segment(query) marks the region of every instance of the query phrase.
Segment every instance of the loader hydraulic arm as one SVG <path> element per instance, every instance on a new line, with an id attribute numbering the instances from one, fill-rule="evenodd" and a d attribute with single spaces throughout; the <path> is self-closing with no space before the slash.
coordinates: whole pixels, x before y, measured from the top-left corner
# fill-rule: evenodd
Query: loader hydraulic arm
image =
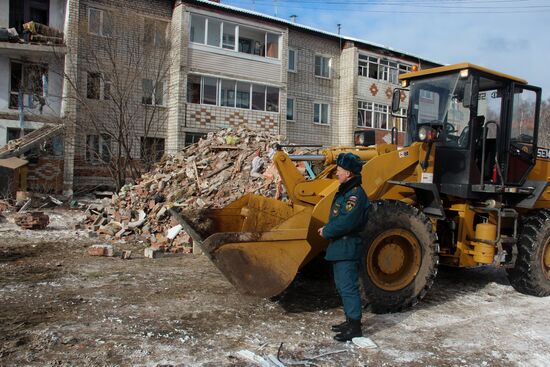
<path id="1" fill-rule="evenodd" d="M 336 147 L 324 150 L 318 155 L 304 155 L 298 156 L 290 155 L 279 149 L 273 158 L 289 197 L 294 203 L 306 206 L 314 206 L 322 199 L 335 192 L 339 183 L 332 177 L 336 166 L 336 159 L 340 153 L 351 152 L 359 156 L 361 160 L 366 161 L 363 171 L 363 186 L 367 189 L 367 194 L 376 195 L 380 187 L 380 179 L 379 174 L 391 178 L 413 163 L 417 154 L 407 154 L 406 159 L 400 159 L 395 145 L 389 143 L 366 148 L 350 147 Z M 293 161 L 323 161 L 325 169 L 314 180 L 307 180 L 296 167 Z M 366 170 L 367 166 L 371 166 L 371 170 Z M 415 153 L 419 149 L 412 148 Z M 403 166 L 404 161 L 410 162 Z"/>

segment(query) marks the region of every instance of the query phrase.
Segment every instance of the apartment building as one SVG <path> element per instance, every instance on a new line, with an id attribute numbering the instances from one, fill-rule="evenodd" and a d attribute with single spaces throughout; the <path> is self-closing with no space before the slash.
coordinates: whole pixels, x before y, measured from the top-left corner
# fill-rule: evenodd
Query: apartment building
<path id="1" fill-rule="evenodd" d="M 18 56 L 30 64 L 35 59 L 44 63 L 50 54 L 63 61 L 47 67 L 47 92 L 38 88 L 50 113 L 65 123 L 62 178 L 64 192 L 68 194 L 74 190 L 112 183 L 108 162 L 112 162 L 116 153 L 118 161 L 158 158 L 165 152 L 173 153 L 196 141 L 208 132 L 222 128 L 245 126 L 269 131 L 292 143 L 310 143 L 328 145 L 351 145 L 356 131 L 375 130 L 377 143 L 386 138 L 394 127 L 401 132 L 400 144 L 406 124 L 406 119 L 390 115 L 391 94 L 398 83 L 398 74 L 414 69 L 433 67 L 436 63 L 382 46 L 301 25 L 294 22 L 206 0 L 149 1 L 105 0 L 32 0 L 29 4 L 42 3 L 49 14 L 39 22 L 64 30 L 64 44 L 56 47 L 40 45 L 0 43 L 0 73 L 6 74 L 0 81 L 0 117 L 10 116 L 0 121 L 0 128 L 7 130 L 3 142 L 14 136 L 18 123 L 18 110 L 13 108 L 9 97 L 15 93 L 5 81 L 9 74 L 17 72 Z M 12 25 L 12 5 L 19 1 L 11 1 L 0 14 L 10 14 L 10 20 L 0 18 L 1 26 Z M 24 109 L 28 116 L 42 116 L 46 113 L 31 113 L 32 105 Z M 46 71 L 42 68 L 40 80 L 34 84 L 44 85 Z M 25 127 L 38 127 L 39 121 L 25 121 Z M 117 138 L 117 131 L 124 131 L 125 139 Z M 404 92 L 401 99 L 406 102 L 407 96 Z"/>

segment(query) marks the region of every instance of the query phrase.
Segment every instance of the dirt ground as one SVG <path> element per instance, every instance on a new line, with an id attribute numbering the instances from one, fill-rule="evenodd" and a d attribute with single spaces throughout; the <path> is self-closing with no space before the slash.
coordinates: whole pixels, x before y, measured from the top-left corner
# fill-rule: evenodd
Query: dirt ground
<path id="1" fill-rule="evenodd" d="M 383 315 L 365 314 L 363 332 L 377 344 L 377 349 L 362 349 L 350 343 L 344 344 L 333 341 L 329 325 L 342 321 L 343 313 L 330 280 L 300 276 L 284 294 L 275 300 L 240 296 L 204 256 L 186 255 L 151 260 L 143 257 L 144 244 L 115 244 L 116 250 L 133 249 L 132 259 L 93 257 L 86 255 L 87 246 L 103 242 L 71 228 L 82 214 L 68 211 L 49 212 L 52 222 L 48 230 L 40 231 L 22 231 L 11 222 L 0 224 L 0 366 L 251 366 L 258 365 L 238 355 L 239 350 L 247 350 L 264 358 L 279 353 L 282 365 L 361 366 L 550 366 L 550 298 L 536 298 L 519 294 L 511 288 L 503 270 L 484 269 L 455 271 L 441 271 L 434 286 L 422 303 L 404 313 Z"/>

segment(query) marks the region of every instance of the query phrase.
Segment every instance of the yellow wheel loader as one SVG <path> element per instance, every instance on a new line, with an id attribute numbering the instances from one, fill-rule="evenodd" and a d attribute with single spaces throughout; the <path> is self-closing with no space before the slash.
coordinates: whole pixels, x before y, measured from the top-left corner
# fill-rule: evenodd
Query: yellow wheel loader
<path id="1" fill-rule="evenodd" d="M 512 286 L 520 292 L 537 296 L 550 296 L 550 155 L 548 129 L 544 137 L 538 134 L 541 97 L 541 90 L 520 79 L 468 63 L 463 63 L 400 75 L 402 85 L 393 92 L 392 111 L 400 111 L 405 89 L 409 94 L 407 113 L 407 137 L 402 148 L 393 143 L 366 147 L 336 147 L 324 150 L 318 155 L 292 156 L 279 149 L 273 158 L 289 197 L 289 203 L 248 193 L 225 208 L 206 211 L 198 218 L 180 218 L 184 226 L 226 278 L 241 292 L 266 297 L 274 296 L 286 289 L 301 268 L 324 251 L 328 244 L 316 231 L 327 222 L 332 199 L 339 185 L 334 175 L 336 158 L 340 152 L 353 152 L 366 162 L 362 171 L 363 187 L 371 202 L 367 224 L 363 231 L 362 281 L 371 310 L 378 313 L 399 311 L 417 303 L 428 291 L 436 276 L 438 264 L 467 268 L 488 265 L 506 268 Z M 296 168 L 294 161 L 322 161 L 324 169 L 313 179 L 306 179 Z"/>

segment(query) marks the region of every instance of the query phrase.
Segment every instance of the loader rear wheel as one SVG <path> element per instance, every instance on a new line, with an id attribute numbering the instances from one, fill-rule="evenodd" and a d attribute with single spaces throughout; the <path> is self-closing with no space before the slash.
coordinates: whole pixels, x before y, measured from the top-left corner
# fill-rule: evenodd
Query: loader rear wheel
<path id="1" fill-rule="evenodd" d="M 398 312 L 414 305 L 424 296 L 432 285 L 437 272 L 438 258 L 438 245 L 436 236 L 432 229 L 432 224 L 428 217 L 416 208 L 399 201 L 387 200 L 372 202 L 368 215 L 368 221 L 363 236 L 364 242 L 362 268 L 363 285 L 371 312 L 378 313 Z"/>
<path id="2" fill-rule="evenodd" d="M 520 231 L 517 245 L 518 251 L 516 262 L 514 267 L 508 270 L 508 277 L 511 284 L 516 290 L 522 293 L 539 297 L 550 296 L 550 209 L 544 209 L 538 211 L 527 217 L 523 220 Z"/>

